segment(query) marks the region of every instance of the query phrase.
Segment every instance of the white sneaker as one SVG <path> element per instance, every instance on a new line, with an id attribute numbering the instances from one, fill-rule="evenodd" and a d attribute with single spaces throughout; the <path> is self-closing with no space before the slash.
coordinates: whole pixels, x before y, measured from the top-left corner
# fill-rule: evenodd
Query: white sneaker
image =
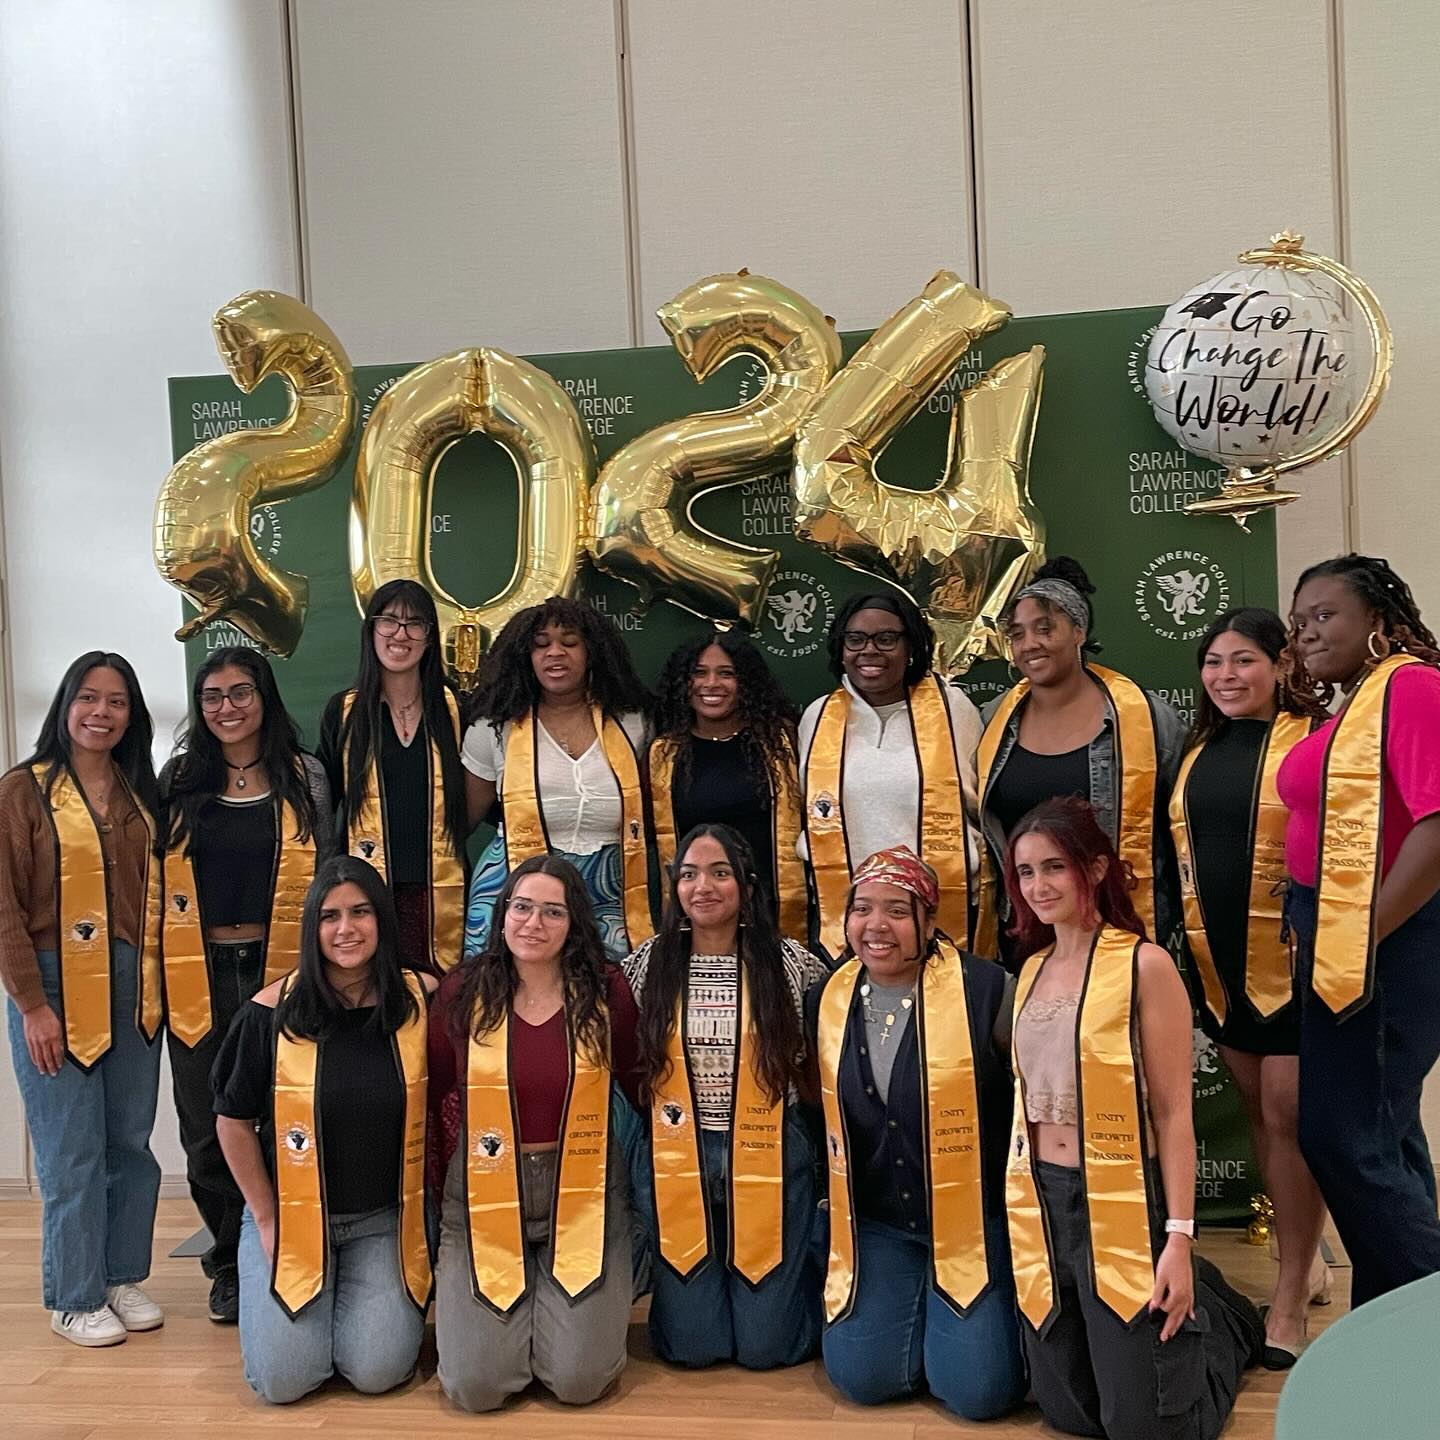
<path id="1" fill-rule="evenodd" d="M 158 1328 L 164 1324 L 164 1312 L 138 1285 L 128 1284 L 108 1288 L 107 1293 L 108 1307 L 118 1318 L 126 1331 L 146 1331 Z"/>
<path id="2" fill-rule="evenodd" d="M 51 1328 L 53 1332 L 75 1344 L 87 1347 L 102 1347 L 123 1343 L 127 1337 L 126 1327 L 107 1304 L 91 1312 L 52 1312 Z"/>

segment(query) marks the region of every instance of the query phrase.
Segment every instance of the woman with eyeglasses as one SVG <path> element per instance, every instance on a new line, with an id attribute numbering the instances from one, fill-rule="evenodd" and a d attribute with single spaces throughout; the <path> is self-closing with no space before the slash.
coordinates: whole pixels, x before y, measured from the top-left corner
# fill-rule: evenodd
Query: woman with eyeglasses
<path id="1" fill-rule="evenodd" d="M 284 708 L 270 663 L 257 650 L 236 647 L 214 651 L 195 674 L 186 729 L 160 777 L 165 904 L 162 934 L 169 1049 L 174 1095 L 191 1196 L 214 1242 L 200 1263 L 211 1280 L 209 1315 L 216 1323 L 236 1323 L 239 1303 L 236 1255 L 243 1202 L 218 1144 L 209 1081 L 216 1054 L 234 1016 L 264 986 L 298 964 L 301 910 L 318 861 L 328 851 L 331 835 L 331 795 L 321 763 L 300 749 L 298 731 Z"/>
<path id="2" fill-rule="evenodd" d="M 649 903 L 647 829 L 640 763 L 648 698 L 619 630 L 609 618 L 585 602 L 556 596 L 517 613 L 501 630 L 483 661 L 462 750 L 472 815 L 488 815 L 498 797 L 503 812 L 499 828 L 474 869 L 466 918 L 465 955 L 478 954 L 487 944 L 497 897 L 508 873 L 536 854 L 562 854 L 581 874 L 609 955 L 617 961 L 653 932 Z"/>
<path id="3" fill-rule="evenodd" d="M 743 836 L 754 855 L 758 895 L 779 920 L 782 935 L 807 937 L 807 897 L 804 870 L 796 850 L 800 827 L 796 743 L 797 711 L 769 669 L 755 643 L 739 631 L 714 632 L 677 648 L 666 661 L 658 681 L 653 736 L 648 753 L 648 781 L 662 877 L 672 868 L 676 855 L 676 840 L 700 824 L 725 824 Z"/>
<path id="4" fill-rule="evenodd" d="M 940 880 L 937 927 L 963 949 L 969 940 L 976 894 L 973 871 L 977 861 L 974 754 L 982 726 L 969 697 L 931 670 L 935 635 L 916 605 L 900 591 L 856 595 L 843 606 L 828 635 L 829 667 L 841 686 L 808 706 L 801 719 L 799 739 L 804 802 L 800 853 L 807 859 L 818 912 L 819 946 L 833 958 L 843 951 L 846 904 L 856 864 L 865 857 L 896 846 L 909 847 L 931 866 Z"/>
<path id="5" fill-rule="evenodd" d="M 162 996 L 159 945 L 161 885 L 154 854 L 157 803 L 151 758 L 152 724 L 134 671 L 122 655 L 92 650 L 67 669 L 43 722 L 33 754 L 0 778 L 0 973 L 8 998 L 8 1028 L 15 1075 L 28 1126 L 42 1205 L 42 1289 L 53 1332 L 72 1343 L 90 1348 L 120 1344 L 130 1332 L 163 1325 L 162 1309 L 139 1287 L 149 1274 L 161 1170 L 149 1147 L 159 1085 Z"/>
<path id="6" fill-rule="evenodd" d="M 1184 747 L 1186 724 L 1167 702 L 1120 673 L 1094 664 L 1094 621 L 1089 596 L 1096 593 L 1082 566 L 1069 556 L 1049 560 L 1019 594 L 1001 621 L 1020 680 L 1003 696 L 985 707 L 986 726 L 977 757 L 980 815 L 984 839 L 981 910 L 975 949 L 1014 962 L 1013 937 L 1005 928 L 1011 909 L 1002 883 L 1008 834 L 1034 806 L 1055 796 L 1076 795 L 1089 801 L 1107 834 L 1136 877 L 1135 905 L 1149 939 L 1167 945 L 1180 921 L 1176 872 L 1168 822 L 1168 801 Z"/>
<path id="7" fill-rule="evenodd" d="M 802 1003 L 808 987 L 828 974 L 823 964 L 793 940 L 782 939 L 761 894 L 754 854 L 739 833 L 728 826 L 701 824 L 683 836 L 670 875 L 670 893 L 659 933 L 622 962 L 640 1011 L 640 1063 L 651 1140 L 636 1168 L 637 1211 L 653 1235 L 654 1271 L 649 1334 L 660 1357 L 692 1368 L 731 1360 L 751 1370 L 798 1364 L 813 1354 L 819 1338 L 819 1275 L 810 1245 L 816 1203 L 814 1147 L 797 1105 L 804 1058 Z"/>
<path id="8" fill-rule="evenodd" d="M 339 808 L 338 827 L 344 850 L 372 865 L 385 878 L 395 899 L 406 963 L 440 973 L 457 963 L 461 953 L 466 882 L 466 842 L 477 816 L 468 813 L 459 746 L 461 730 L 459 705 L 443 671 L 435 603 L 426 589 L 412 580 L 395 580 L 378 587 L 365 610 L 355 685 L 331 698 L 322 718 L 318 751 Z"/>
<path id="9" fill-rule="evenodd" d="M 614 1082 L 636 1098 L 635 1005 L 622 971 L 608 961 L 581 876 L 565 858 L 541 853 L 520 863 L 504 880 L 484 949 L 446 976 L 437 994 L 430 1021 L 430 1097 L 445 1172 L 440 1243 L 436 1274 L 436 1335 L 441 1386 L 460 1409 L 491 1412 L 536 1379 L 567 1405 L 597 1400 L 623 1371 L 632 1295 L 631 1214 L 623 1142 L 636 1131 L 635 1117 Z"/>

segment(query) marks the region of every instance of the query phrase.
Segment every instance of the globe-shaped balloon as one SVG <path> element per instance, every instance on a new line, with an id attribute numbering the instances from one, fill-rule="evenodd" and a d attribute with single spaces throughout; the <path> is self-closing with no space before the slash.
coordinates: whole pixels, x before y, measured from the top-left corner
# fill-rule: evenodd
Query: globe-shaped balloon
<path id="1" fill-rule="evenodd" d="M 1271 249 L 1245 252 L 1237 268 L 1222 272 L 1191 288 L 1166 311 L 1150 342 L 1145 371 L 1146 392 L 1159 424 L 1185 449 L 1228 467 L 1226 495 L 1189 507 L 1238 515 L 1298 497 L 1272 489 L 1277 475 L 1337 453 L 1373 414 L 1389 374 L 1391 339 L 1382 313 L 1367 287 L 1335 261 L 1303 251 L 1301 238 L 1287 232 L 1274 238 Z"/>

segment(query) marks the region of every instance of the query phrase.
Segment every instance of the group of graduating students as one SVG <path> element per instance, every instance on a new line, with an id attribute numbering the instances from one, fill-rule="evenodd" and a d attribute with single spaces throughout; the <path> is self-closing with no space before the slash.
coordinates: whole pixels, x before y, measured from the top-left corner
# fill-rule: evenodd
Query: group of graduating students
<path id="1" fill-rule="evenodd" d="M 465 1410 L 493 1410 L 534 1380 L 576 1405 L 600 1397 L 624 1368 L 631 1301 L 648 1288 L 654 1350 L 675 1365 L 790 1366 L 819 1352 L 836 1388 L 862 1404 L 929 1390 L 957 1415 L 983 1420 L 1033 1396 L 1058 1429 L 1112 1437 L 1215 1436 L 1250 1364 L 1293 1364 L 1328 1271 L 1312 1272 L 1327 1203 L 1352 1261 L 1354 1305 L 1440 1268 L 1434 1175 L 1419 1118 L 1420 1087 L 1440 1048 L 1440 760 L 1440 655 L 1406 585 L 1385 562 L 1351 554 L 1304 572 L 1286 624 L 1263 609 L 1222 614 L 1198 647 L 1203 694 L 1190 731 L 1163 699 L 1093 660 L 1092 586 L 1074 560 L 1051 561 L 1003 617 L 1018 681 L 984 713 L 933 672 L 930 628 L 903 595 L 860 595 L 841 609 L 827 641 L 837 688 L 797 715 L 751 641 L 727 631 L 680 648 L 648 695 L 613 624 L 589 606 L 557 597 L 516 616 L 495 639 L 464 717 L 442 674 L 433 602 L 409 581 L 380 587 L 364 617 L 356 682 L 326 707 L 315 758 L 303 752 L 266 661 L 248 649 L 214 652 L 195 674 L 187 726 L 156 784 L 150 719 L 128 662 L 94 651 L 69 667 L 29 760 L 0 779 L 0 949 L 12 1047 L 44 1201 L 43 1289 L 57 1334 L 97 1346 L 164 1323 L 146 1292 L 159 1171 L 149 1148 L 165 1028 L 192 1194 L 210 1232 L 211 1318 L 238 1322 L 247 1381 L 268 1401 L 298 1399 L 338 1372 L 363 1392 L 389 1390 L 413 1373 L 433 1292 L 441 1386 Z M 1191 1004 L 1240 1085 L 1277 1221 L 1279 1274 L 1263 1314 L 1194 1251 Z M 488 819 L 496 834 L 467 876 L 466 840 Z"/>

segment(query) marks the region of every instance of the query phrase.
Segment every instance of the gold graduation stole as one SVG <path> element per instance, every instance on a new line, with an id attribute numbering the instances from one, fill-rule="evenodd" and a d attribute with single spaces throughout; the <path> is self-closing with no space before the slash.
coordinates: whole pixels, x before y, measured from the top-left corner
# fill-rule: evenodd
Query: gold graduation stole
<path id="1" fill-rule="evenodd" d="M 1284 839 L 1288 812 L 1278 796 L 1276 781 L 1280 765 L 1293 746 L 1309 733 L 1309 718 L 1281 711 L 1272 722 L 1266 736 L 1252 796 L 1248 844 L 1251 866 L 1245 964 L 1245 996 L 1261 1020 L 1269 1019 L 1292 999 L 1292 975 L 1288 947 L 1280 939 L 1282 924 L 1282 890 L 1285 880 Z M 1206 1006 L 1219 1024 L 1226 1022 L 1228 1005 L 1209 943 L 1198 885 L 1190 833 L 1188 795 L 1191 772 L 1204 744 L 1190 749 L 1184 757 L 1170 801 L 1170 823 L 1177 854 L 1186 934 L 1202 985 Z"/>
<path id="2" fill-rule="evenodd" d="M 624 917 L 629 946 L 633 949 L 654 934 L 649 907 L 648 860 L 639 765 L 629 738 L 618 721 L 592 706 L 592 723 L 620 790 L 622 805 L 621 837 Z M 538 717 L 533 710 L 512 725 L 506 746 L 502 796 L 507 867 L 512 870 L 532 856 L 547 853 L 552 849 L 545 826 L 538 779 Z"/>
<path id="3" fill-rule="evenodd" d="M 67 1058 L 87 1072 L 112 1046 L 109 882 L 98 822 L 79 784 L 63 765 L 51 769 L 37 765 L 29 769 L 54 835 L 56 858 L 56 897 L 62 1012 Z M 160 961 L 161 890 L 159 868 L 153 857 L 156 824 L 118 769 L 113 772 L 146 826 L 150 841 L 146 848 L 145 893 L 138 958 L 137 1027 L 147 1042 L 153 1041 L 163 1019 L 163 991 Z M 53 777 L 47 800 L 46 786 Z"/>
<path id="4" fill-rule="evenodd" d="M 1135 876 L 1134 904 L 1151 938 L 1156 938 L 1154 843 L 1158 759 L 1154 721 L 1144 689 L 1124 675 L 1087 661 L 1085 670 L 1105 694 L 1116 719 L 1115 770 L 1120 778 L 1116 848 L 1121 859 L 1128 862 Z M 1011 717 L 1029 696 L 1030 682 L 1022 679 L 1002 698 L 984 731 L 977 754 L 980 807 L 983 816 L 995 761 Z M 998 953 L 999 877 L 987 843 L 981 845 L 982 889 L 974 950 L 989 957 Z"/>
<path id="5" fill-rule="evenodd" d="M 509 1073 L 510 1021 L 506 1015 L 494 1031 L 468 1041 L 463 1144 L 465 1148 L 465 1190 L 473 1290 L 475 1297 L 503 1315 L 526 1293 L 524 1225 L 520 1191 L 520 1138 Z M 553 1254 L 550 1273 L 572 1302 L 581 1298 L 603 1278 L 611 1074 L 608 1061 L 596 1063 L 572 1037 L 570 1081 L 562 1121 L 562 1140 L 552 1221 Z"/>
<path id="6" fill-rule="evenodd" d="M 328 1221 L 323 1180 L 322 1137 L 318 1121 L 317 1088 L 324 1042 L 287 1036 L 277 1019 L 275 1037 L 275 1073 L 272 1102 L 275 1143 L 276 1233 L 270 1290 L 290 1318 L 295 1319 L 322 1293 L 328 1265 Z M 427 1037 L 427 997 L 421 977 L 407 970 L 404 977 L 418 1010 L 393 1036 L 393 1049 L 406 1093 L 398 1234 L 400 1268 L 410 1300 L 423 1312 L 429 1301 L 432 1285 L 431 1260 L 423 1224 L 428 1074 Z M 287 981 L 280 998 L 282 1004 L 293 982 Z"/>
<path id="7" fill-rule="evenodd" d="M 781 1263 L 783 1243 L 784 1179 L 783 1131 L 785 1104 L 770 1100 L 755 1071 L 755 1038 L 743 963 L 738 968 L 737 1048 L 730 1143 L 728 1264 L 752 1285 L 757 1285 Z M 661 1256 L 685 1280 L 711 1253 L 699 1133 L 685 1042 L 687 1017 L 685 994 L 681 993 L 667 1047 L 668 1072 L 655 1086 L 651 1106 L 652 1167 Z"/>
<path id="8" fill-rule="evenodd" d="M 767 773 L 772 809 L 772 843 L 774 858 L 772 882 L 778 905 L 778 921 L 781 935 L 804 941 L 808 936 L 807 899 L 804 866 L 796 849 L 800 831 L 800 810 L 793 793 Z M 666 897 L 669 871 L 674 862 L 679 838 L 675 829 L 672 795 L 675 749 L 671 742 L 659 738 L 652 743 L 648 759 L 650 790 L 656 846 L 662 877 L 662 906 Z"/>
<path id="9" fill-rule="evenodd" d="M 921 967 L 914 1018 L 922 1079 L 933 1260 L 936 1287 L 962 1315 L 986 1290 L 990 1278 L 984 1228 L 979 1096 L 961 953 L 941 939 L 933 958 Z M 856 1238 L 848 1140 L 840 1102 L 840 1066 L 862 965 L 856 958 L 841 965 L 827 981 L 821 998 L 817 1042 L 829 1174 L 830 1246 L 823 1302 L 828 1323 L 846 1314 L 853 1302 L 856 1278 Z"/>
<path id="10" fill-rule="evenodd" d="M 917 841 L 919 856 L 935 870 L 940 886 L 937 928 L 963 944 L 970 933 L 968 858 L 964 802 L 943 678 L 933 674 L 924 677 L 906 694 L 920 784 L 920 808 Z M 853 700 L 843 685 L 826 697 L 814 731 L 805 766 L 805 826 L 820 915 L 820 941 L 833 958 L 845 949 L 844 918 L 853 865 L 868 857 L 850 856 L 843 807 L 846 727 Z"/>
<path id="11" fill-rule="evenodd" d="M 1312 986 L 1331 1012 L 1343 1018 L 1369 1002 L 1374 986 L 1374 919 L 1383 862 L 1383 772 L 1390 686 L 1395 674 L 1406 665 L 1425 663 L 1417 657 L 1399 653 L 1379 663 L 1363 678 L 1330 734 L 1323 763 L 1319 841 L 1317 915 Z"/>
<path id="12" fill-rule="evenodd" d="M 1077 1017 L 1077 1106 L 1095 1287 L 1099 1297 L 1127 1326 L 1143 1313 L 1154 1287 L 1139 1059 L 1133 1041 L 1139 937 L 1105 925 L 1092 942 Z M 1025 1081 L 1017 1050 L 1015 1107 L 1007 1174 L 1007 1207 L 1013 1267 L 1020 1310 L 1037 1332 L 1043 1334 L 1058 1311 L 1049 1227 L 1035 1177 L 1025 1104 Z M 1014 1003 L 1016 1025 L 1050 951 L 1033 955 L 1022 968 Z"/>
<path id="13" fill-rule="evenodd" d="M 441 972 L 451 969 L 461 958 L 466 885 L 462 859 L 455 855 L 446 822 L 443 768 L 437 740 L 428 736 L 430 781 L 430 850 L 429 854 L 430 936 L 432 959 Z M 348 821 L 349 853 L 370 863 L 383 877 L 387 877 L 387 825 L 383 783 L 377 758 L 380 742 L 377 735 L 373 742 L 365 795 L 359 814 Z M 455 696 L 446 689 L 445 701 L 458 746 L 460 737 L 460 716 Z M 342 701 L 342 729 L 356 697 L 353 690 Z"/>
<path id="14" fill-rule="evenodd" d="M 192 858 L 178 845 L 167 850 L 164 859 L 165 900 L 162 933 L 166 1015 L 171 1033 L 191 1049 L 210 1034 L 213 1027 L 212 996 L 204 929 Z M 298 966 L 301 920 L 305 898 L 317 864 L 313 833 L 301 840 L 299 819 L 292 807 L 279 799 L 275 800 L 277 844 L 271 887 L 270 911 L 265 942 L 265 984 L 269 984 Z"/>

